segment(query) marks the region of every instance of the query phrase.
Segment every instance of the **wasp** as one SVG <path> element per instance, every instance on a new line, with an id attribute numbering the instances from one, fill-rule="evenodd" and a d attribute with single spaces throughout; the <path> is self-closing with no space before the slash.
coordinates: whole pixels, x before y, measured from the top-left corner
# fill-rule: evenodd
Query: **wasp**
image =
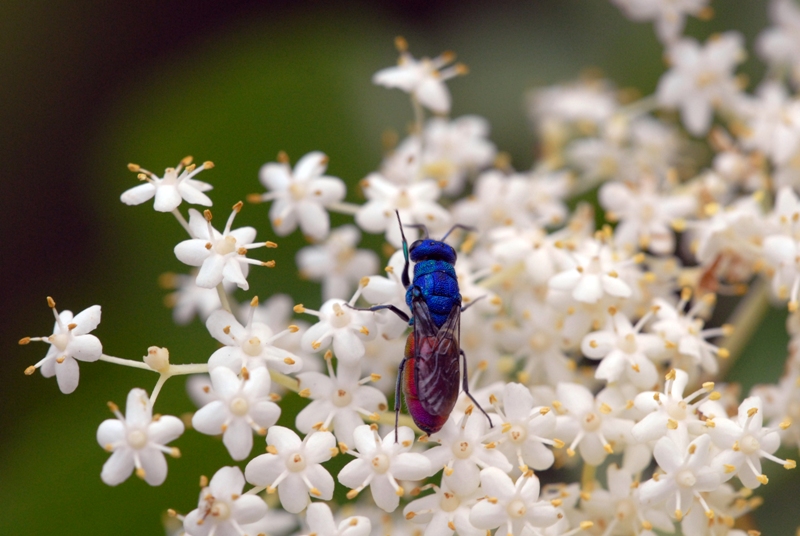
<path id="1" fill-rule="evenodd" d="M 454 266 L 457 257 L 455 249 L 443 241 L 457 228 L 473 230 L 457 223 L 439 240 L 430 239 L 425 225 L 408 225 L 420 228 L 425 232 L 425 238 L 414 241 L 409 248 L 398 211 L 396 212 L 401 234 L 405 262 L 401 280 L 406 290 L 406 302 L 411 312 L 411 317 L 393 305 L 377 305 L 361 310 L 372 311 L 388 309 L 410 325 L 413 331 L 408 335 L 403 359 L 399 366 L 395 392 L 395 435 L 396 441 L 400 406 L 400 392 L 402 387 L 407 409 L 415 423 L 425 434 L 432 434 L 440 430 L 453 410 L 459 394 L 459 377 L 464 392 L 488 419 L 491 427 L 493 422 L 469 391 L 466 357 L 460 346 L 460 315 L 469 305 L 463 307 Z M 409 277 L 410 261 L 415 261 L 413 281 Z"/>

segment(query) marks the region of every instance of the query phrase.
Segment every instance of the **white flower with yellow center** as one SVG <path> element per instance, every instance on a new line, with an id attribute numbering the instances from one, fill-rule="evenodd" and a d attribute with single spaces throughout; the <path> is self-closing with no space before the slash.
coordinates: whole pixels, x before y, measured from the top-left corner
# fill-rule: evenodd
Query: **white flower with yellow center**
<path id="1" fill-rule="evenodd" d="M 455 59 L 455 55 L 451 52 L 446 52 L 433 59 L 425 58 L 417 60 L 408 52 L 407 42 L 401 36 L 394 41 L 400 55 L 397 66 L 383 69 L 374 74 L 372 80 L 375 84 L 391 88 L 398 88 L 410 94 L 420 104 L 436 113 L 447 114 L 450 110 L 450 94 L 444 82 L 449 79 L 467 72 L 467 68 L 460 63 L 445 67 Z"/>
<path id="2" fill-rule="evenodd" d="M 432 475 L 433 471 L 429 460 L 422 454 L 409 452 L 414 443 L 414 433 L 410 428 L 403 426 L 398 428 L 397 435 L 393 429 L 382 440 L 378 435 L 377 431 L 368 425 L 361 425 L 354 430 L 354 451 L 344 444 L 340 444 L 340 449 L 357 458 L 345 466 L 339 473 L 338 481 L 351 489 L 347 497 L 351 499 L 369 485 L 375 504 L 387 512 L 392 512 L 398 507 L 400 497 L 405 493 L 397 480 L 420 480 Z"/>
<path id="3" fill-rule="evenodd" d="M 146 183 L 125 191 L 121 196 L 121 201 L 128 205 L 137 205 L 155 197 L 154 210 L 162 212 L 169 212 L 175 210 L 183 199 L 189 203 L 205 206 L 212 206 L 212 201 L 204 192 L 213 188 L 210 184 L 193 179 L 197 174 L 204 170 L 213 168 L 214 164 L 208 160 L 199 166 L 192 164 L 192 157 L 187 156 L 174 168 L 167 168 L 162 178 L 136 164 L 129 164 L 127 169 L 138 174 L 138 178 Z"/>
<path id="4" fill-rule="evenodd" d="M 102 345 L 97 337 L 88 333 L 97 327 L 101 319 L 101 307 L 97 305 L 91 306 L 73 317 L 72 312 L 67 310 L 58 313 L 53 299 L 48 296 L 47 301 L 56 319 L 52 335 L 45 337 L 26 337 L 18 341 L 23 345 L 36 341 L 46 342 L 50 344 L 50 348 L 43 359 L 25 370 L 26 375 L 32 375 L 37 368 L 41 369 L 42 375 L 47 378 L 55 375 L 60 391 L 65 394 L 71 393 L 76 389 L 79 382 L 79 369 L 77 361 L 94 362 L 102 356 Z"/>
<path id="5" fill-rule="evenodd" d="M 489 530 L 499 527 L 506 527 L 505 533 L 511 535 L 521 535 L 526 528 L 537 534 L 539 528 L 549 527 L 557 522 L 559 513 L 549 501 L 539 500 L 540 485 L 539 480 L 530 470 L 518 477 L 515 484 L 503 470 L 494 467 L 490 467 L 480 471 L 481 489 L 486 496 L 472 507 L 469 519 L 472 525 L 481 529 Z"/>
<path id="6" fill-rule="evenodd" d="M 321 240 L 327 236 L 331 223 L 326 208 L 345 199 L 346 188 L 344 183 L 340 178 L 324 175 L 329 158 L 324 154 L 317 151 L 304 155 L 291 169 L 288 156 L 283 152 L 279 153 L 277 163 L 266 163 L 259 172 L 259 180 L 270 192 L 261 195 L 255 194 L 247 198 L 252 201 L 274 201 L 270 209 L 270 219 L 277 234 L 283 237 L 295 230 L 298 224 L 304 235 L 316 240 Z"/>
<path id="7" fill-rule="evenodd" d="M 245 470 L 246 480 L 252 484 L 266 487 L 268 493 L 274 493 L 277 488 L 282 507 L 292 513 L 298 513 L 305 509 L 310 500 L 309 495 L 328 501 L 332 499 L 334 484 L 333 478 L 321 464 L 329 460 L 336 451 L 336 440 L 331 432 L 315 432 L 306 436 L 302 441 L 293 430 L 279 426 L 272 426 L 267 433 L 267 454 L 263 454 L 250 461 Z"/>
<path id="8" fill-rule="evenodd" d="M 322 351 L 332 344 L 335 356 L 345 362 L 350 364 L 354 363 L 365 354 L 364 341 L 372 340 L 376 335 L 376 328 L 372 313 L 359 311 L 352 307 L 360 294 L 360 286 L 349 302 L 337 299 L 329 300 L 325 302 L 319 311 L 308 309 L 301 305 L 294 306 L 297 313 L 307 313 L 318 317 L 320 321 L 308 329 L 302 337 L 301 346 L 304 351 Z"/>
<path id="9" fill-rule="evenodd" d="M 267 434 L 267 429 L 276 422 L 281 412 L 280 408 L 270 397 L 271 382 L 268 370 L 263 367 L 250 371 L 243 369 L 241 379 L 232 371 L 226 367 L 217 367 L 210 372 L 212 388 L 211 394 L 217 399 L 205 405 L 193 415 L 192 424 L 195 429 L 204 434 L 215 435 L 222 433 L 223 443 L 234 460 L 243 460 L 251 453 L 253 442 L 253 432 L 263 435 Z"/>
<path id="10" fill-rule="evenodd" d="M 216 472 L 207 486 L 201 490 L 198 507 L 185 516 L 183 528 L 188 536 L 244 536 L 247 525 L 259 522 L 267 515 L 267 505 L 261 498 L 255 495 L 242 493 L 245 484 L 245 480 L 241 470 L 237 467 L 223 467 Z"/>
<path id="11" fill-rule="evenodd" d="M 249 249 L 261 247 L 277 247 L 273 242 L 252 243 L 256 235 L 256 230 L 250 226 L 231 230 L 232 223 L 236 215 L 244 205 L 240 202 L 235 205 L 222 233 L 211 227 L 211 212 L 206 210 L 204 215 L 193 209 L 189 210 L 189 225 L 193 238 L 179 243 L 174 249 L 176 257 L 187 265 L 200 267 L 196 282 L 199 287 L 212 288 L 223 282 L 232 282 L 244 290 L 248 290 L 249 286 L 246 278 L 250 264 L 274 267 L 274 261 L 263 262 L 246 257 Z"/>
<path id="12" fill-rule="evenodd" d="M 224 310 L 215 311 L 207 320 L 206 326 L 212 336 L 224 345 L 212 354 L 208 361 L 210 370 L 220 366 L 226 367 L 238 374 L 243 367 L 252 370 L 263 366 L 286 374 L 295 373 L 302 369 L 302 359 L 287 350 L 274 346 L 274 342 L 284 336 L 298 331 L 297 326 L 291 325 L 286 329 L 276 334 L 264 323 L 255 321 L 253 317 L 258 304 L 258 298 L 254 297 L 247 312 L 247 321 L 244 326 L 230 313 Z"/>
<path id="13" fill-rule="evenodd" d="M 127 479 L 136 469 L 136 475 L 152 486 L 162 485 L 167 475 L 167 464 L 164 456 L 165 452 L 176 458 L 181 455 L 176 447 L 167 447 L 166 444 L 180 436 L 184 430 L 183 422 L 175 416 L 160 416 L 153 418 L 151 405 L 146 392 L 141 389 L 132 389 L 128 395 L 126 405 L 126 412 L 124 417 L 114 403 L 108 403 L 117 418 L 105 420 L 97 430 L 97 441 L 106 450 L 113 453 L 103 466 L 100 478 L 108 485 L 115 486 Z"/>

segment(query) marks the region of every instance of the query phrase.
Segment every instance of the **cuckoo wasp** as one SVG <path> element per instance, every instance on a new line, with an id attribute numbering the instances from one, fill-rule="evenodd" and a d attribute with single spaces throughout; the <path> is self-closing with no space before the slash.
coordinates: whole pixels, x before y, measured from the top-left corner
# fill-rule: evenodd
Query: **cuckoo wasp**
<path id="1" fill-rule="evenodd" d="M 401 280 L 406 289 L 406 300 L 411 312 L 411 317 L 393 305 L 377 305 L 364 310 L 373 311 L 388 309 L 410 325 L 413 331 L 408 336 L 403 359 L 399 366 L 395 395 L 395 436 L 397 440 L 397 428 L 400 409 L 400 391 L 402 386 L 407 408 L 416 425 L 425 433 L 432 434 L 440 430 L 452 411 L 458 398 L 460 377 L 463 390 L 492 424 L 491 420 L 469 391 L 466 357 L 460 346 L 460 314 L 468 307 L 463 307 L 454 266 L 456 259 L 456 250 L 444 241 L 451 232 L 458 228 L 469 230 L 466 226 L 456 224 L 439 240 L 430 239 L 425 225 L 408 225 L 420 228 L 425 232 L 425 238 L 414 241 L 409 247 L 398 212 L 396 212 L 401 234 L 405 262 Z M 410 260 L 415 262 L 413 281 L 409 277 Z"/>

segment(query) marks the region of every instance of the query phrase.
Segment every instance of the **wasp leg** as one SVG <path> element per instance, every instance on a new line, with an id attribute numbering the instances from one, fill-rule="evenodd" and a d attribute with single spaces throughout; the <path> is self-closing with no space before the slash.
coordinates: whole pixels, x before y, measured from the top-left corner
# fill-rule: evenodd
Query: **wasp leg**
<path id="1" fill-rule="evenodd" d="M 493 425 L 492 420 L 486 412 L 472 395 L 469 391 L 468 377 L 467 372 L 467 366 L 466 357 L 464 352 L 461 348 L 459 351 L 461 355 L 462 359 L 463 373 L 463 377 L 462 388 L 465 393 L 486 417 L 490 425 L 490 429 Z"/>
<path id="2" fill-rule="evenodd" d="M 461 311 L 462 313 L 465 311 L 470 307 L 482 299 L 483 299 L 487 296 L 485 295 L 479 297 L 467 304 L 461 307 Z"/>
<path id="3" fill-rule="evenodd" d="M 407 358 L 404 357 L 400 363 L 398 370 L 398 374 L 396 383 L 395 396 L 395 402 L 394 406 L 395 414 L 395 443 L 398 443 L 398 433 L 399 415 L 401 407 L 401 384 L 403 376 L 404 369 L 406 362 Z"/>
<path id="4" fill-rule="evenodd" d="M 399 309 L 395 306 L 390 304 L 381 305 L 377 305 L 367 308 L 357 308 L 345 303 L 346 306 L 352 309 L 359 311 L 367 311 L 374 312 L 380 310 L 388 309 L 395 314 L 405 322 L 407 323 L 410 321 L 410 317 L 406 313 Z"/>

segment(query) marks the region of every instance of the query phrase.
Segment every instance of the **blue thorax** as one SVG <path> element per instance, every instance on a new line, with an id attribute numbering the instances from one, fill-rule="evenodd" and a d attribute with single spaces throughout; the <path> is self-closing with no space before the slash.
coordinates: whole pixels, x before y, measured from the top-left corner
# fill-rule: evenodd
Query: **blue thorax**
<path id="1" fill-rule="evenodd" d="M 442 327 L 454 305 L 461 303 L 461 296 L 459 291 L 457 279 L 453 264 L 442 260 L 429 260 L 418 261 L 414 268 L 414 274 L 412 284 L 407 290 L 406 299 L 407 304 L 411 309 L 412 296 L 420 293 L 428 307 L 431 317 L 437 327 Z M 409 323 L 413 324 L 413 317 Z"/>

